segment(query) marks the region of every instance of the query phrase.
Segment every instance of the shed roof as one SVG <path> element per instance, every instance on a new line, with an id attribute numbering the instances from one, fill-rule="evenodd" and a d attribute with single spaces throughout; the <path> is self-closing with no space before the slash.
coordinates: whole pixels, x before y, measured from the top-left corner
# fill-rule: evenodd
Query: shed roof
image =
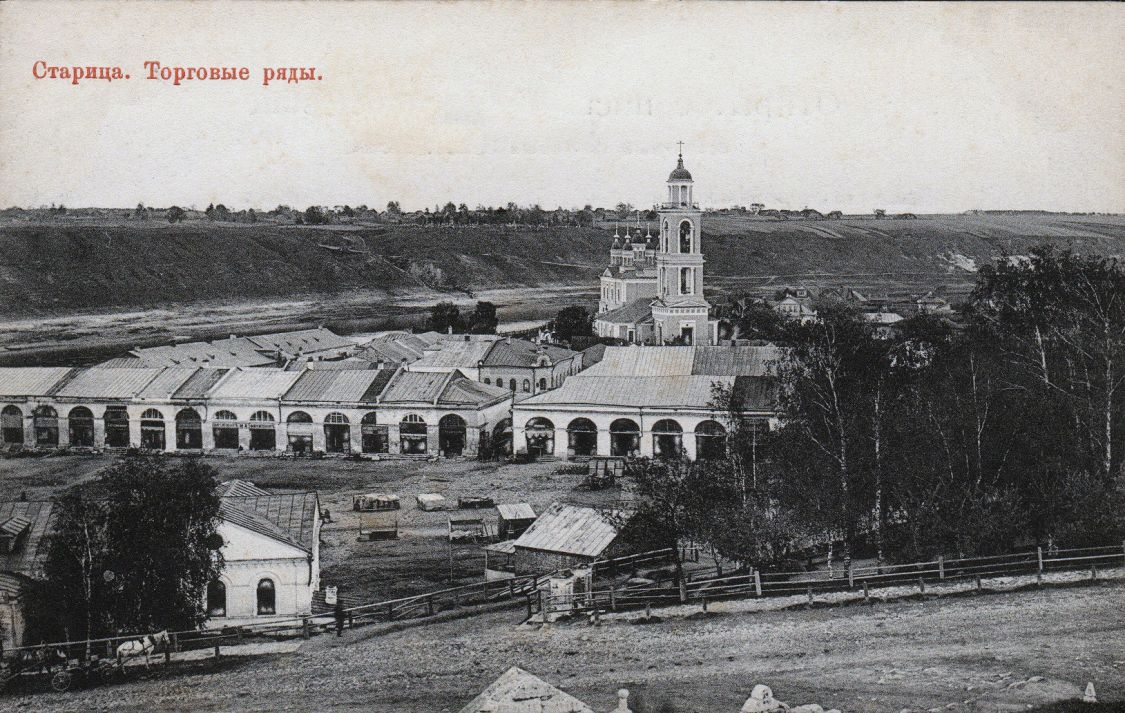
<path id="1" fill-rule="evenodd" d="M 515 520 L 535 519 L 536 515 L 531 505 L 527 503 L 511 503 L 509 504 L 498 504 L 496 507 L 500 518 L 508 521 Z"/>
<path id="2" fill-rule="evenodd" d="M 45 501 L 0 501 L 0 522 L 6 522 L 17 518 L 28 521 L 25 535 L 16 543 L 16 547 L 9 553 L 0 557 L 0 571 L 11 572 L 35 579 L 42 579 L 47 553 L 47 536 L 53 526 L 53 503 Z"/>
<path id="3" fill-rule="evenodd" d="M 618 536 L 618 527 L 609 514 L 593 508 L 581 507 L 557 502 L 549 506 L 521 536 L 515 540 L 515 548 L 531 549 L 580 557 L 595 558 L 602 554 Z"/>
<path id="4" fill-rule="evenodd" d="M 483 713 L 489 711 L 496 711 L 516 713 L 594 713 L 593 709 L 579 700 L 518 667 L 511 667 L 468 704 L 459 713 Z"/>
<path id="5" fill-rule="evenodd" d="M 0 369 L 0 397 L 14 397 L 43 396 L 48 394 L 53 387 L 68 376 L 73 370 L 67 367 L 6 367 Z"/>
<path id="6" fill-rule="evenodd" d="M 233 370 L 213 387 L 209 393 L 209 398 L 220 399 L 278 399 L 289 390 L 302 373 L 268 369 L 240 369 Z"/>
<path id="7" fill-rule="evenodd" d="M 132 399 L 162 373 L 163 369 L 159 368 L 89 368 L 76 373 L 74 377 L 57 389 L 54 395 L 64 398 L 126 399 Z"/>

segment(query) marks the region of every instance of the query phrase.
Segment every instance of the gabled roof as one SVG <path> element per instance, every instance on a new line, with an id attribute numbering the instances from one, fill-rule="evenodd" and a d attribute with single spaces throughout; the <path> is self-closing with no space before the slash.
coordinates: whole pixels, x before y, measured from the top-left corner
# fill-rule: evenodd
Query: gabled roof
<path id="1" fill-rule="evenodd" d="M 203 365 L 216 367 L 257 366 L 273 365 L 277 362 L 274 354 L 264 353 L 259 345 L 244 337 L 235 337 L 211 342 L 194 342 L 134 349 L 131 353 L 149 367 L 176 366 L 190 366 Z"/>
<path id="2" fill-rule="evenodd" d="M 534 519 L 536 515 L 531 505 L 527 503 L 513 503 L 509 504 L 500 504 L 496 505 L 499 517 L 505 520 L 515 520 Z"/>
<path id="3" fill-rule="evenodd" d="M 54 387 L 74 370 L 67 367 L 5 367 L 0 369 L 0 397 L 46 396 Z"/>
<path id="4" fill-rule="evenodd" d="M 344 337 L 337 335 L 330 330 L 322 328 L 250 336 L 246 338 L 260 349 L 273 352 L 280 351 L 285 354 L 292 355 L 299 353 L 310 353 L 328 350 L 346 349 L 355 346 L 354 342 Z"/>
<path id="5" fill-rule="evenodd" d="M 456 406 L 479 406 L 503 400 L 509 397 L 511 392 L 502 388 L 477 382 L 458 373 L 453 375 L 442 392 L 438 399 L 438 405 L 451 407 Z"/>
<path id="6" fill-rule="evenodd" d="M 250 482 L 238 479 L 233 479 L 220 483 L 217 489 L 217 494 L 221 497 L 250 497 L 269 496 L 272 494 Z"/>
<path id="7" fill-rule="evenodd" d="M 311 553 L 315 545 L 314 539 L 316 519 L 319 515 L 317 494 L 313 492 L 291 494 L 239 495 L 222 496 L 220 502 L 220 516 L 226 521 Z M 237 492 L 254 492 L 240 485 L 234 487 Z M 262 490 L 251 484 L 246 484 L 258 491 Z"/>
<path id="8" fill-rule="evenodd" d="M 181 399 L 196 400 L 204 398 L 213 386 L 224 376 L 228 373 L 229 369 L 221 368 L 200 368 L 179 387 L 172 395 L 172 399 Z"/>
<path id="9" fill-rule="evenodd" d="M 652 320 L 651 305 L 653 301 L 653 297 L 643 297 L 629 302 L 619 307 L 596 316 L 595 319 L 602 322 L 620 324 L 634 324 Z"/>
<path id="10" fill-rule="evenodd" d="M 600 362 L 603 358 L 607 349 L 607 345 L 601 343 L 597 343 L 581 351 L 583 358 L 582 363 L 584 368 L 588 368 Z"/>
<path id="11" fill-rule="evenodd" d="M 599 557 L 618 536 L 618 524 L 613 520 L 621 514 L 613 515 L 597 509 L 570 505 L 557 502 L 549 506 L 515 542 L 515 547 L 589 558 Z"/>
<path id="12" fill-rule="evenodd" d="M 638 408 L 648 407 L 659 408 L 686 408 L 707 409 L 713 407 L 714 398 L 713 389 L 714 385 L 732 386 L 736 377 L 696 376 L 589 376 L 582 373 L 567 378 L 559 388 L 537 394 L 521 402 L 521 407 L 544 405 L 600 406 Z"/>
<path id="13" fill-rule="evenodd" d="M 780 351 L 775 345 L 747 346 L 642 346 L 606 347 L 600 361 L 595 365 L 581 372 L 581 376 L 719 376 L 764 375 L 771 372 L 771 363 L 780 359 Z"/>
<path id="14" fill-rule="evenodd" d="M 458 713 L 483 713 L 487 712 L 514 713 L 594 713 L 593 709 L 572 696 L 517 667 L 511 667 L 468 704 Z"/>
<path id="15" fill-rule="evenodd" d="M 510 391 L 497 387 L 483 384 L 469 379 L 459 372 L 448 373 L 442 372 L 410 372 L 399 369 L 378 398 L 381 403 L 434 403 L 445 406 L 481 406 L 504 400 L 510 396 Z"/>
<path id="16" fill-rule="evenodd" d="M 165 369 L 155 377 L 142 389 L 137 394 L 137 398 L 166 400 L 170 398 L 193 376 L 202 368 L 196 367 L 171 367 Z"/>
<path id="17" fill-rule="evenodd" d="M 411 365 L 411 369 L 423 369 L 450 370 L 458 368 L 475 368 L 483 360 L 495 343 L 493 340 L 461 339 L 447 339 L 433 345 L 440 348 L 429 350 L 419 359 Z"/>
<path id="18" fill-rule="evenodd" d="M 27 521 L 24 535 L 11 552 L 0 557 L 0 571 L 10 572 L 34 579 L 42 579 L 47 553 L 48 534 L 53 526 L 53 503 L 46 501 L 0 501 L 0 522 Z"/>

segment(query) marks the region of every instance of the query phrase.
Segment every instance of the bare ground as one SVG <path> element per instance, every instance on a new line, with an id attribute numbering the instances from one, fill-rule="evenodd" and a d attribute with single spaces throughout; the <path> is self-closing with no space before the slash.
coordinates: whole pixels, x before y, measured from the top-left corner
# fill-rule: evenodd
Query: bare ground
<path id="1" fill-rule="evenodd" d="M 456 711 L 510 665 L 518 665 L 573 693 L 599 710 L 610 710 L 617 687 L 630 688 L 635 713 L 735 713 L 756 683 L 770 684 L 779 698 L 792 704 L 814 702 L 851 713 L 904 710 L 1013 711 L 1081 695 L 1087 681 L 1094 681 L 1102 702 L 1125 702 L 1125 586 L 1118 580 L 1091 585 L 968 597 L 756 613 L 710 613 L 639 625 L 632 618 L 590 627 L 583 624 L 519 626 L 519 614 L 509 611 L 386 632 L 371 628 L 310 640 L 295 653 L 252 659 L 200 662 L 174 675 L 72 693 L 0 699 L 0 710 L 113 711 L 355 711 L 406 713 Z"/>

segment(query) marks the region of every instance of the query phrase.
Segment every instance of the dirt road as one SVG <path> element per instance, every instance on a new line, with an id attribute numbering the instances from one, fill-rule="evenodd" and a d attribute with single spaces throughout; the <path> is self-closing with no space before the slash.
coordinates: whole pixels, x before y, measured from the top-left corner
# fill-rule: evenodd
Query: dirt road
<path id="1" fill-rule="evenodd" d="M 185 674 L 74 693 L 0 699 L 0 710 L 83 711 L 363 711 L 369 713 L 434 713 L 457 710 L 510 665 L 519 665 L 589 702 L 597 710 L 610 710 L 617 687 L 632 689 L 635 713 L 735 713 L 756 683 L 768 683 L 780 699 L 793 703 L 815 702 L 851 713 L 911 710 L 1009 711 L 1080 695 L 1087 681 L 1094 681 L 1101 701 L 1125 701 L 1125 585 L 1117 581 L 1090 586 L 963 598 L 751 614 L 720 614 L 641 625 L 628 622 L 540 627 L 518 626 L 511 611 L 377 635 L 372 629 L 351 631 L 342 639 L 322 636 L 307 643 L 296 653 L 223 664 L 221 672 L 202 664 Z"/>

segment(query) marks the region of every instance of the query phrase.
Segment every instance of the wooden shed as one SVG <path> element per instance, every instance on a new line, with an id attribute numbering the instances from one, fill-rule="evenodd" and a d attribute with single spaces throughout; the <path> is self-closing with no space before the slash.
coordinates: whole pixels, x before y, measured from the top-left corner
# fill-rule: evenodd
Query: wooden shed
<path id="1" fill-rule="evenodd" d="M 622 511 L 609 512 L 593 508 L 565 504 L 556 502 L 547 508 L 521 536 L 514 541 L 515 559 L 515 574 L 539 574 L 590 563 L 599 559 L 630 554 L 633 550 L 619 539 L 619 528 L 625 517 Z"/>
<path id="2" fill-rule="evenodd" d="M 521 535 L 529 528 L 536 518 L 534 510 L 529 503 L 511 503 L 509 504 L 500 504 L 496 506 L 499 518 L 498 523 L 498 537 L 501 541 L 515 539 Z"/>

